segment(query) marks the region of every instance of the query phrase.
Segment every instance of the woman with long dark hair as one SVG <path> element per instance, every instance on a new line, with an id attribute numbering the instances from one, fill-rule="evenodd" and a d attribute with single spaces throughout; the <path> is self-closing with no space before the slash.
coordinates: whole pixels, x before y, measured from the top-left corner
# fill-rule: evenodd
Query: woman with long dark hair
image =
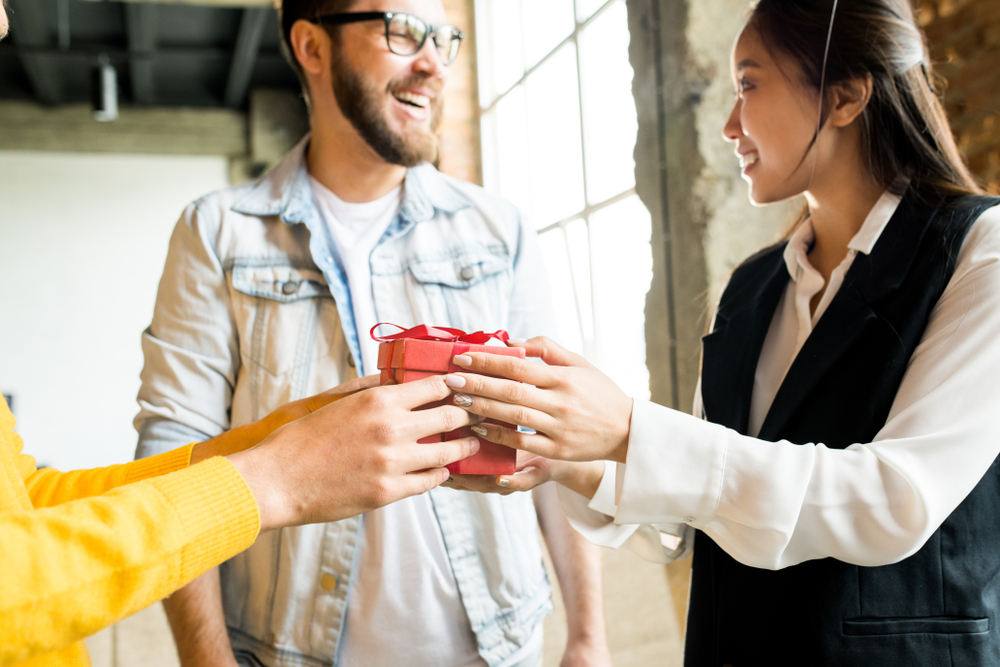
<path id="1" fill-rule="evenodd" d="M 631 398 L 584 360 L 541 338 L 519 343 L 546 365 L 484 355 L 463 355 L 454 361 L 474 373 L 449 376 L 458 404 L 477 414 L 531 427 L 533 435 L 480 424 L 478 435 L 525 451 L 521 474 L 496 479 L 455 478 L 453 486 L 478 490 L 522 490 L 551 479 L 559 481 L 564 505 L 575 527 L 595 542 L 616 547 L 628 541 L 646 557 L 665 561 L 695 549 L 685 664 L 690 665 L 1000 665 L 1000 383 L 1000 200 L 984 196 L 963 163 L 934 88 L 924 40 L 906 0 L 759 0 L 733 48 L 732 69 L 738 95 L 723 135 L 735 145 L 754 204 L 761 205 L 804 194 L 808 207 L 786 240 L 748 259 L 731 274 L 705 341 L 695 417 Z"/>

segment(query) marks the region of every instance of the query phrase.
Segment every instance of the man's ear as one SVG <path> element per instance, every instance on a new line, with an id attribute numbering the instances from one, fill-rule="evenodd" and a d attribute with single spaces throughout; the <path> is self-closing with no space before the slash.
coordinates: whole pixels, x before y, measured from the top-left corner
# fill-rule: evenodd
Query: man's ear
<path id="1" fill-rule="evenodd" d="M 834 127 L 845 127 L 851 124 L 864 110 L 871 98 L 873 90 L 873 79 L 871 74 L 831 86 L 832 104 L 830 115 L 830 121 Z"/>
<path id="2" fill-rule="evenodd" d="M 310 75 L 321 75 L 324 71 L 328 71 L 331 49 L 331 44 L 329 36 L 323 27 L 305 20 L 300 19 L 293 24 L 290 33 L 290 43 L 295 57 L 303 71 Z"/>

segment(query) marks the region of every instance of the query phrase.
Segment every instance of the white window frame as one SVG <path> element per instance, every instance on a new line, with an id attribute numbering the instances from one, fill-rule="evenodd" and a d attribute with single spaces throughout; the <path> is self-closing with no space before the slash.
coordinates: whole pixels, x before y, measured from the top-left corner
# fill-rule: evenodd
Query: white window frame
<path id="1" fill-rule="evenodd" d="M 625 4 L 625 0 L 608 0 L 583 21 L 578 20 L 578 0 L 573 0 L 574 21 L 575 27 L 571 33 L 547 52 L 538 62 L 526 69 L 520 77 L 500 93 L 494 90 L 493 31 L 487 27 L 477 30 L 476 39 L 480 93 L 477 103 L 479 125 L 481 133 L 484 186 L 495 185 L 499 167 L 498 131 L 495 127 L 489 132 L 483 131 L 483 117 L 490 113 L 495 124 L 497 116 L 495 112 L 497 104 L 518 87 L 526 83 L 527 78 L 548 62 L 552 57 L 569 43 L 573 43 L 576 62 L 577 86 L 580 121 L 580 141 L 583 170 L 583 207 L 571 215 L 538 228 L 538 234 L 543 235 L 558 228 L 562 229 L 571 278 L 578 328 L 583 346 L 582 353 L 587 358 L 595 358 L 598 342 L 597 326 L 585 327 L 580 290 L 576 278 L 579 268 L 575 266 L 567 229 L 571 222 L 583 220 L 588 236 L 590 296 L 590 312 L 595 319 L 599 316 L 593 283 L 593 268 L 595 264 L 595 250 L 591 238 L 591 215 L 637 194 L 634 179 L 631 187 L 596 203 L 591 204 L 588 190 L 586 129 L 583 89 L 583 76 L 579 40 L 581 33 L 600 18 L 611 7 L 617 3 Z M 475 0 L 476 26 L 487 26 L 495 3 L 502 3 L 507 0 Z M 482 104 L 488 96 L 488 104 Z"/>

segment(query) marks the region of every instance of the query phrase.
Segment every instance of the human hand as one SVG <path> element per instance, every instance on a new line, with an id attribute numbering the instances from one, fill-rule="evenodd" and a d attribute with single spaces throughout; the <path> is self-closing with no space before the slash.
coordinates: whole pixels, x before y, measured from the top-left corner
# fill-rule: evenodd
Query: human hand
<path id="1" fill-rule="evenodd" d="M 196 444 L 192 451 L 190 461 L 191 465 L 214 456 L 226 456 L 249 449 L 258 444 L 280 427 L 305 416 L 332 402 L 362 390 L 379 386 L 379 375 L 371 375 L 353 379 L 334 388 L 312 396 L 284 404 L 260 420 L 234 428 L 203 442 Z"/>
<path id="2" fill-rule="evenodd" d="M 559 481 L 573 463 L 567 462 L 555 461 L 523 451 L 517 451 L 516 472 L 512 475 L 472 475 L 452 474 L 442 486 L 455 489 L 485 493 L 496 493 L 502 495 L 508 495 L 512 493 L 528 491 L 549 481 Z M 481 439 L 491 440 L 484 430 Z M 504 427 L 493 426 L 496 430 Z M 483 425 L 475 427 L 478 431 Z"/>
<path id="3" fill-rule="evenodd" d="M 420 444 L 416 440 L 479 422 L 478 418 L 450 405 L 422 410 L 414 409 L 446 398 L 450 394 L 440 375 L 404 385 L 377 387 L 338 400 L 276 430 L 256 447 L 229 457 L 249 484 L 260 510 L 262 530 L 284 526 L 341 520 L 432 489 L 449 477 L 445 465 L 474 454 L 480 446 L 474 437 L 444 443 Z"/>
<path id="4" fill-rule="evenodd" d="M 380 374 L 375 374 L 352 379 L 333 388 L 309 397 L 287 403 L 270 414 L 266 419 L 271 419 L 281 422 L 274 427 L 300 418 L 346 395 L 380 386 Z"/>
<path id="5" fill-rule="evenodd" d="M 600 483 L 604 470 L 604 465 L 600 462 L 575 462 L 552 460 L 524 451 L 517 451 L 516 472 L 512 475 L 452 475 L 442 486 L 455 489 L 483 493 L 495 493 L 506 496 L 511 493 L 529 491 L 550 481 L 557 482 L 591 499 Z M 510 430 L 496 425 L 480 424 L 472 428 L 482 439 L 499 442 L 498 429 Z"/>
<path id="6" fill-rule="evenodd" d="M 454 363 L 471 372 L 450 374 L 444 379 L 456 393 L 454 403 L 472 413 L 499 421 L 521 425 L 537 431 L 533 435 L 505 428 L 491 432 L 487 439 L 550 459 L 569 461 L 613 460 L 624 463 L 627 452 L 632 408 L 632 401 L 615 383 L 580 356 L 566 350 L 545 337 L 538 337 L 517 345 L 526 349 L 528 356 L 541 358 L 546 366 L 512 357 L 482 353 L 469 353 L 454 357 Z"/>

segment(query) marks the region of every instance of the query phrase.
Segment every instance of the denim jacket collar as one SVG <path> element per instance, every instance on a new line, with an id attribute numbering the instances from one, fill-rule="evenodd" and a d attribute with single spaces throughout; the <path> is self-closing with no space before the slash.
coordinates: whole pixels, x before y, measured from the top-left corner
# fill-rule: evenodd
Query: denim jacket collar
<path id="1" fill-rule="evenodd" d="M 260 216 L 278 215 L 285 224 L 308 223 L 318 214 L 313 203 L 306 161 L 306 151 L 311 137 L 308 133 L 270 173 L 258 181 L 249 191 L 232 206 L 232 210 L 242 214 Z M 400 214 L 407 222 L 418 223 L 432 218 L 436 210 L 446 213 L 452 213 L 472 205 L 471 201 L 457 190 L 451 187 L 436 169 L 427 163 L 407 170 L 405 178 L 403 198 Z"/>

